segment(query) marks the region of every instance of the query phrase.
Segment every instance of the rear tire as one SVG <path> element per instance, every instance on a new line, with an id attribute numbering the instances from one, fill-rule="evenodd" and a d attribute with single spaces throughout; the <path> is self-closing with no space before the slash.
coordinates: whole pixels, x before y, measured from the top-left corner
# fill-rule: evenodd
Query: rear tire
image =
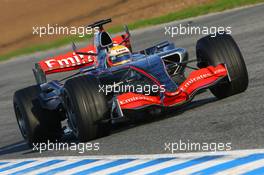
<path id="1" fill-rule="evenodd" d="M 80 76 L 69 80 L 65 83 L 64 104 L 66 110 L 66 114 L 69 121 L 70 126 L 74 134 L 81 142 L 85 142 L 96 138 L 108 135 L 110 131 L 109 109 L 105 95 L 99 92 L 99 83 L 96 77 L 88 76 L 90 77 L 84 76 Z"/>
<path id="2" fill-rule="evenodd" d="M 61 123 L 59 118 L 55 112 L 42 109 L 38 99 L 38 95 L 40 92 L 40 87 L 35 85 L 16 91 L 13 98 L 13 103 L 17 121 L 20 130 L 23 137 L 27 142 L 30 147 L 34 143 L 45 142 L 49 140 L 53 141 L 60 138 L 62 133 L 61 128 Z"/>
<path id="3" fill-rule="evenodd" d="M 196 53 L 198 62 L 197 67 L 202 68 L 211 65 L 215 66 L 222 63 L 226 65 L 228 70 L 230 81 L 227 79 L 210 88 L 211 92 L 219 99 L 227 97 L 236 94 L 240 93 L 246 90 L 248 86 L 248 75 L 246 66 L 242 55 L 239 48 L 234 40 L 231 35 L 225 34 L 217 34 L 216 37 L 212 37 L 209 35 L 204 37 L 197 41 L 196 49 Z"/>

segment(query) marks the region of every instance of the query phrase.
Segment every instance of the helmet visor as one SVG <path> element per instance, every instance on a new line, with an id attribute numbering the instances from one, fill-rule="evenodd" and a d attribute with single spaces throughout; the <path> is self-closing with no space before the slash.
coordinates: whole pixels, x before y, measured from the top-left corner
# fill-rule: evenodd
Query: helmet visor
<path id="1" fill-rule="evenodd" d="M 117 56 L 112 56 L 110 57 L 112 64 L 122 64 L 124 61 L 124 63 L 128 61 L 130 61 L 131 57 L 132 56 L 128 53 L 123 53 L 125 54 L 115 55 Z"/>

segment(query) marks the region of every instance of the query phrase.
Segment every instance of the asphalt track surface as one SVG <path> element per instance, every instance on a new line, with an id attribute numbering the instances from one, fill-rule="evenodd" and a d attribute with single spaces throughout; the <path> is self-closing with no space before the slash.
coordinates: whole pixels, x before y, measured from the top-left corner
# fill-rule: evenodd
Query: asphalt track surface
<path id="1" fill-rule="evenodd" d="M 175 42 L 177 46 L 187 48 L 189 52 L 190 59 L 195 58 L 195 47 L 196 41 L 202 35 L 178 35 L 173 38 L 164 34 L 165 31 L 164 26 L 176 26 L 180 24 L 186 24 L 190 21 L 192 26 L 231 26 L 233 36 L 237 42 L 244 56 L 249 75 L 249 86 L 246 92 L 221 100 L 215 99 L 213 95 L 208 91 L 197 96 L 192 103 L 183 109 L 174 111 L 167 115 L 154 120 L 149 120 L 135 124 L 127 124 L 115 127 L 109 136 L 92 141 L 100 144 L 100 151 L 89 151 L 83 154 L 78 153 L 78 151 L 46 151 L 41 154 L 33 151 L 24 143 L 17 126 L 12 106 L 12 98 L 13 94 L 16 90 L 34 83 L 33 75 L 31 69 L 34 63 L 40 58 L 55 55 L 70 49 L 67 47 L 51 50 L 47 52 L 40 52 L 29 56 L 25 56 L 0 63 L 0 159 L 51 156 L 95 155 L 142 154 L 160 154 L 169 152 L 164 150 L 164 143 L 177 142 L 181 141 L 185 142 L 227 143 L 232 142 L 232 150 L 243 149 L 250 149 L 263 148 L 264 142 L 264 105 L 263 101 L 264 87 L 264 63 L 263 59 L 264 51 L 264 4 L 257 6 L 239 9 L 200 17 L 139 30 L 132 32 L 133 45 L 136 50 L 144 48 L 165 40 L 169 40 Z M 51 78 L 56 78 L 61 75 L 56 75 Z"/>

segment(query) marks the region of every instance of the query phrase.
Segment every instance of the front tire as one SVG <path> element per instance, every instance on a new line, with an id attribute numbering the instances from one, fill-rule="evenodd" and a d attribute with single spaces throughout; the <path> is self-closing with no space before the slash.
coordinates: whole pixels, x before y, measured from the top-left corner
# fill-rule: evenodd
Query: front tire
<path id="1" fill-rule="evenodd" d="M 73 78 L 69 80 L 65 83 L 64 104 L 66 112 L 66 115 L 68 119 L 70 126 L 73 131 L 73 133 L 81 142 L 85 142 L 96 138 L 104 136 L 109 134 L 110 130 L 109 110 L 107 102 L 105 95 L 99 92 L 99 83 L 96 77 L 89 76 L 89 77 L 85 76 L 81 76 Z"/>
<path id="2" fill-rule="evenodd" d="M 39 86 L 35 85 L 16 91 L 13 98 L 13 102 L 15 113 L 19 128 L 23 137 L 27 142 L 30 147 L 34 144 L 32 143 L 45 142 L 48 140 L 52 141 L 61 137 L 61 122 L 59 118 L 55 112 L 42 109 L 38 99 L 38 95 L 40 92 Z"/>
<path id="3" fill-rule="evenodd" d="M 209 35 L 204 37 L 197 41 L 196 49 L 196 53 L 198 62 L 197 67 L 202 68 L 211 65 L 215 66 L 219 64 L 225 64 L 228 70 L 229 77 L 231 81 L 227 80 L 227 79 L 210 88 L 211 92 L 219 99 L 227 97 L 236 94 L 240 93 L 246 90 L 248 86 L 248 75 L 246 66 L 242 55 L 239 48 L 234 40 L 231 35 L 225 34 L 217 34 L 216 37 L 212 37 Z"/>

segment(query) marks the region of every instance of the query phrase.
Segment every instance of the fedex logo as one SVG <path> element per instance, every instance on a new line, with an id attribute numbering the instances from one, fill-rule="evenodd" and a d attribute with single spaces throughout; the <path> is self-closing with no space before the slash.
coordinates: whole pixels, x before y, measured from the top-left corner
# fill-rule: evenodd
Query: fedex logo
<path id="1" fill-rule="evenodd" d="M 85 64 L 89 63 L 94 62 L 93 56 L 76 55 L 74 52 L 71 56 L 65 58 L 59 59 L 49 59 L 45 61 L 44 62 L 50 70 L 56 67 L 61 67 L 61 68 L 65 67 L 69 67 L 78 65 Z M 89 51 L 89 53 L 94 53 L 91 51 Z"/>

